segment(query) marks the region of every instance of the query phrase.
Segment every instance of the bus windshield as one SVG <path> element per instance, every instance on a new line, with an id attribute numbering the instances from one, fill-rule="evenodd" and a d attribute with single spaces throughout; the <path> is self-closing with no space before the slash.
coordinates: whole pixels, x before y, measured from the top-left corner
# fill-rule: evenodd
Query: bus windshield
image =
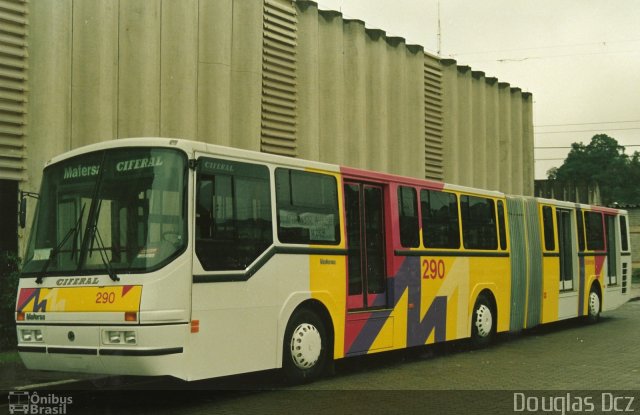
<path id="1" fill-rule="evenodd" d="M 187 162 L 185 154 L 173 149 L 155 148 L 125 148 L 84 154 L 47 167 L 44 172 L 39 201 L 26 254 L 23 275 L 57 275 L 73 273 L 83 275 L 105 273 L 108 266 L 119 273 L 152 271 L 159 268 L 184 251 L 186 244 L 186 194 Z"/>

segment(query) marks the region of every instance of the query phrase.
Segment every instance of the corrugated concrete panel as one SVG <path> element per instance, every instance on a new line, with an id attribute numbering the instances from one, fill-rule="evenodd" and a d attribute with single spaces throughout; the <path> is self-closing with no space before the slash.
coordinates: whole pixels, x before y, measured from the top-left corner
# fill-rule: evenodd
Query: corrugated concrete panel
<path id="1" fill-rule="evenodd" d="M 233 10 L 233 0 L 199 0 L 198 37 L 197 98 L 198 102 L 197 115 L 197 134 L 198 140 L 223 145 L 231 145 L 231 114 L 229 110 L 231 99 L 231 66 L 232 44 Z"/>
<path id="2" fill-rule="evenodd" d="M 510 193 L 515 194 L 522 195 L 524 190 L 523 177 L 523 156 L 524 152 L 523 143 L 523 130 L 522 93 L 520 88 L 511 88 L 510 92 L 511 96 L 511 129 L 510 146 L 512 149 L 512 164 L 511 168 L 512 182 Z"/>
<path id="3" fill-rule="evenodd" d="M 361 75 L 366 71 L 367 64 L 366 57 L 365 23 L 358 20 L 344 20 L 344 32 L 343 36 L 344 46 L 344 95 L 346 116 L 344 120 L 345 148 L 345 163 L 350 166 L 363 168 L 367 166 L 364 150 L 367 145 L 367 121 L 366 94 L 367 88 L 366 77 Z"/>
<path id="4" fill-rule="evenodd" d="M 424 157 L 425 171 L 425 178 L 442 181 L 444 180 L 444 167 L 445 161 L 444 138 L 444 117 L 443 66 L 436 57 L 426 54 L 424 56 L 424 100 L 425 116 L 424 120 L 425 138 L 425 153 Z"/>
<path id="5" fill-rule="evenodd" d="M 406 65 L 406 57 L 404 53 L 405 43 L 405 39 L 398 37 L 386 37 L 387 47 L 387 53 L 389 57 L 388 64 L 389 81 L 388 86 L 388 100 L 387 105 L 389 121 L 388 125 L 387 136 L 393 146 L 393 150 L 388 152 L 389 163 L 388 168 L 389 172 L 397 174 L 402 174 L 403 169 L 402 164 L 407 162 L 405 155 L 410 153 L 410 141 L 415 141 L 415 137 L 408 137 L 404 128 L 406 124 L 405 115 L 410 109 L 406 102 L 406 92 L 403 87 L 407 81 L 405 69 Z"/>
<path id="6" fill-rule="evenodd" d="M 73 148 L 93 143 L 117 138 L 118 68 L 118 0 L 88 0 L 86 1 L 74 1 L 72 13 L 73 19 L 72 73 L 71 120 L 71 147 Z"/>
<path id="7" fill-rule="evenodd" d="M 511 113 L 512 112 L 510 86 L 508 83 L 498 82 L 499 96 L 499 110 L 500 114 L 499 131 L 499 143 L 500 185 L 499 190 L 512 194 L 513 184 L 512 165 L 512 146 L 511 137 L 512 131 L 511 124 L 512 120 Z"/>
<path id="8" fill-rule="evenodd" d="M 366 29 L 367 59 L 367 71 L 365 75 L 367 80 L 367 128 L 368 144 L 365 149 L 368 162 L 368 168 L 383 171 L 389 171 L 388 155 L 390 142 L 387 134 L 389 123 L 388 109 L 389 73 L 387 46 L 385 41 L 386 35 L 384 31 L 375 29 Z"/>
<path id="9" fill-rule="evenodd" d="M 47 160 L 57 154 L 70 150 L 71 124 L 71 95 L 72 11 L 72 0 L 60 0 L 55 2 L 47 1 L 36 1 L 29 4 L 30 15 L 29 52 L 30 58 L 29 89 L 33 95 L 35 90 L 39 98 L 29 100 L 27 108 L 28 114 L 28 152 L 27 164 L 30 175 L 29 180 L 24 190 L 37 191 L 40 185 L 42 168 Z"/>
<path id="10" fill-rule="evenodd" d="M 492 189 L 514 194 L 532 195 L 533 171 L 533 136 L 531 94 L 521 92 L 520 88 L 511 88 L 508 83 L 499 83 L 496 78 L 486 77 L 483 72 L 473 71 L 467 66 L 461 66 L 451 59 L 441 59 L 443 94 L 443 142 L 444 181 L 467 186 Z"/>
<path id="11" fill-rule="evenodd" d="M 134 0 L 121 0 L 119 6 L 119 48 L 118 71 L 118 137 L 158 136 L 160 132 L 160 89 L 161 49 L 160 35 L 161 25 L 161 0 L 138 1 Z M 85 56 L 77 58 L 84 60 Z"/>
<path id="12" fill-rule="evenodd" d="M 28 83 L 28 21 L 29 17 L 26 2 L 19 0 L 10 1 L 6 0 L 0 0 L 0 179 L 15 180 L 25 180 L 27 176 L 26 151 Z"/>
<path id="13" fill-rule="evenodd" d="M 296 54 L 298 38 L 297 33 L 297 13 L 290 0 L 265 0 L 264 6 L 262 88 L 261 151 L 279 155 L 292 156 L 297 156 L 297 59 Z"/>
<path id="14" fill-rule="evenodd" d="M 460 183 L 459 154 L 458 148 L 460 148 L 458 114 L 458 102 L 459 96 L 457 79 L 458 75 L 456 61 L 449 59 L 442 60 L 443 70 L 443 90 L 447 92 L 443 94 L 443 159 L 444 181 L 450 183 Z"/>
<path id="15" fill-rule="evenodd" d="M 426 153 L 425 149 L 426 145 L 425 136 L 426 132 L 425 123 L 425 89 L 415 86 L 423 84 L 425 80 L 424 55 L 424 49 L 418 45 L 406 45 L 403 52 L 406 56 L 406 81 L 403 86 L 406 98 L 406 105 L 409 110 L 405 112 L 404 122 L 406 123 L 404 130 L 406 134 L 407 150 L 405 161 L 401 173 L 408 176 L 425 177 L 425 159 Z"/>
<path id="16" fill-rule="evenodd" d="M 34 30 L 34 83 L 40 92 L 38 105 L 29 106 L 30 118 L 36 121 L 34 143 L 43 142 L 33 159 L 39 171 L 43 161 L 64 150 L 113 137 L 149 135 L 178 136 L 214 143 L 325 161 L 472 186 L 497 188 L 507 192 L 527 191 L 524 184 L 533 166 L 528 140 L 532 138 L 530 98 L 496 86 L 495 79 L 473 74 L 470 68 L 425 54 L 420 46 L 406 45 L 403 38 L 387 37 L 383 30 L 367 29 L 361 20 L 345 20 L 339 12 L 318 11 L 317 4 L 309 1 L 171 0 L 62 0 L 56 3 L 36 2 L 30 5 L 39 20 Z M 2 113 L 4 122 L 20 122 L 20 115 Z M 10 154 L 22 158 L 19 149 Z M 52 126 L 58 138 L 51 138 Z"/>
<path id="17" fill-rule="evenodd" d="M 487 116 L 486 93 L 486 88 L 485 73 L 478 71 L 472 71 L 472 140 L 473 144 L 472 148 L 473 152 L 473 185 L 482 188 L 487 188 L 487 136 L 486 132 Z"/>
<path id="18" fill-rule="evenodd" d="M 198 40 L 198 0 L 183 0 L 179 1 L 163 0 L 161 12 L 161 34 L 160 39 L 161 51 L 160 104 L 160 135 L 167 137 L 179 137 L 193 139 L 198 137 L 197 124 Z"/>
<path id="19" fill-rule="evenodd" d="M 319 98 L 320 148 L 320 160 L 332 163 L 343 164 L 345 159 L 343 146 L 346 139 L 344 132 L 345 115 L 344 110 L 344 85 L 343 20 L 340 12 L 320 10 L 318 32 L 319 68 L 318 87 L 320 91 Z"/>
<path id="20" fill-rule="evenodd" d="M 529 196 L 533 196 L 534 194 L 535 170 L 534 151 L 533 152 L 534 144 L 533 117 L 533 101 L 531 93 L 522 93 L 522 109 L 523 117 L 522 121 L 523 149 L 523 190 L 522 194 Z"/>
<path id="21" fill-rule="evenodd" d="M 486 111 L 487 115 L 486 122 L 486 188 L 490 190 L 498 190 L 500 187 L 500 153 L 499 130 L 500 121 L 499 98 L 497 79 L 489 76 L 486 80 Z"/>
<path id="22" fill-rule="evenodd" d="M 320 145 L 319 136 L 320 124 L 318 116 L 320 91 L 317 87 L 319 77 L 318 34 L 318 9 L 315 3 L 307 1 L 295 1 L 297 13 L 298 29 L 298 68 L 297 76 L 298 82 L 298 106 L 299 110 L 297 115 L 298 123 L 298 156 L 304 158 L 314 160 L 320 160 Z"/>
<path id="23" fill-rule="evenodd" d="M 231 64 L 231 79 L 230 114 L 231 119 L 230 146 L 257 151 L 260 150 L 262 99 L 261 95 L 262 87 L 263 16 L 263 3 L 259 1 L 233 1 L 232 49 Z"/>
<path id="24" fill-rule="evenodd" d="M 457 78 L 458 86 L 458 102 L 457 120 L 452 121 L 458 123 L 458 147 L 454 151 L 458 152 L 457 163 L 455 167 L 460 170 L 459 175 L 459 182 L 455 184 L 466 186 L 473 186 L 474 162 L 474 153 L 472 113 L 473 108 L 472 81 L 472 75 L 470 67 L 466 66 L 458 66 L 458 74 Z"/>

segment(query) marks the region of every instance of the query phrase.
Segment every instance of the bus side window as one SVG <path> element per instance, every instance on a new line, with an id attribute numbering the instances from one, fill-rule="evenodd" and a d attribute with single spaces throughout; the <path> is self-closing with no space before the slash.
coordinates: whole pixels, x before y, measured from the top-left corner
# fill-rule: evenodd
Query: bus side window
<path id="1" fill-rule="evenodd" d="M 212 238 L 212 233 L 213 203 L 213 178 L 201 178 L 198 183 L 196 213 L 196 238 Z"/>
<path id="2" fill-rule="evenodd" d="M 555 251 L 555 236 L 553 218 L 553 209 L 549 206 L 543 206 L 542 208 L 544 239 L 544 247 L 546 251 Z"/>
<path id="3" fill-rule="evenodd" d="M 624 216 L 620 216 L 620 221 L 621 243 L 621 250 L 624 251 L 629 251 L 628 235 L 627 228 L 627 224 L 626 217 Z"/>
<path id="4" fill-rule="evenodd" d="M 602 251 L 605 249 L 604 236 L 603 217 L 601 213 L 595 212 L 585 212 L 585 225 L 587 245 L 587 249 L 593 251 Z"/>
<path id="5" fill-rule="evenodd" d="M 421 190 L 420 197 L 422 217 L 423 242 L 425 247 L 430 248 L 441 248 L 460 249 L 460 237 L 457 196 L 452 193 L 430 190 Z"/>
<path id="6" fill-rule="evenodd" d="M 498 214 L 499 237 L 500 243 L 500 249 L 506 251 L 507 247 L 506 228 L 504 206 L 503 201 L 500 200 L 497 202 Z"/>
<path id="7" fill-rule="evenodd" d="M 487 198 L 465 195 L 460 198 L 463 233 L 463 244 L 466 249 L 496 250 L 498 246 L 494 201 Z"/>
<path id="8" fill-rule="evenodd" d="M 398 188 L 398 205 L 400 236 L 401 245 L 404 247 L 419 247 L 419 220 L 418 215 L 416 190 L 410 187 L 400 186 Z"/>
<path id="9" fill-rule="evenodd" d="M 337 183 L 335 177 L 325 174 L 281 168 L 277 168 L 275 173 L 277 214 L 278 222 L 278 237 L 281 242 L 299 244 L 316 244 L 335 245 L 340 242 L 340 224 L 338 212 Z"/>
<path id="10" fill-rule="evenodd" d="M 263 253 L 273 243 L 269 177 L 269 171 L 266 166 L 223 160 L 204 158 L 198 165 L 196 204 L 196 254 L 204 269 L 209 271 L 228 270 L 244 270 Z"/>

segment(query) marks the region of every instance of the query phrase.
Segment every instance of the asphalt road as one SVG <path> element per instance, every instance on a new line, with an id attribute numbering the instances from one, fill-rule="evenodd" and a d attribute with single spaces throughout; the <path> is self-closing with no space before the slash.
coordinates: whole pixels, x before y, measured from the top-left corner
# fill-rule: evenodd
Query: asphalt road
<path id="1" fill-rule="evenodd" d="M 337 365 L 335 375 L 305 385 L 287 386 L 280 378 L 279 372 L 271 371 L 192 383 L 163 379 L 120 377 L 93 379 L 31 390 L 51 402 L 39 406 L 58 407 L 59 413 L 121 414 L 125 413 L 184 414 L 206 414 L 359 413 L 533 413 L 548 409 L 547 413 L 571 413 L 573 403 L 575 412 L 602 413 L 624 412 L 628 408 L 640 414 L 640 301 L 633 301 L 614 311 L 603 314 L 600 322 L 592 325 L 576 320 L 548 325 L 516 335 L 503 335 L 489 348 L 474 351 L 464 342 L 344 360 Z M 0 415 L 9 411 L 4 399 L 0 405 Z"/>

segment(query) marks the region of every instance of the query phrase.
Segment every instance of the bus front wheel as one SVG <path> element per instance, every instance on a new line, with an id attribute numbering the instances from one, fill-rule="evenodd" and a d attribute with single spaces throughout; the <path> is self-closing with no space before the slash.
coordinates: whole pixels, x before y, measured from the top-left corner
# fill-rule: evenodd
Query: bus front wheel
<path id="1" fill-rule="evenodd" d="M 328 345 L 326 330 L 322 320 L 310 310 L 304 309 L 294 313 L 287 326 L 283 346 L 283 367 L 287 380 L 296 383 L 308 381 L 316 378 L 322 374 L 327 363 Z"/>

